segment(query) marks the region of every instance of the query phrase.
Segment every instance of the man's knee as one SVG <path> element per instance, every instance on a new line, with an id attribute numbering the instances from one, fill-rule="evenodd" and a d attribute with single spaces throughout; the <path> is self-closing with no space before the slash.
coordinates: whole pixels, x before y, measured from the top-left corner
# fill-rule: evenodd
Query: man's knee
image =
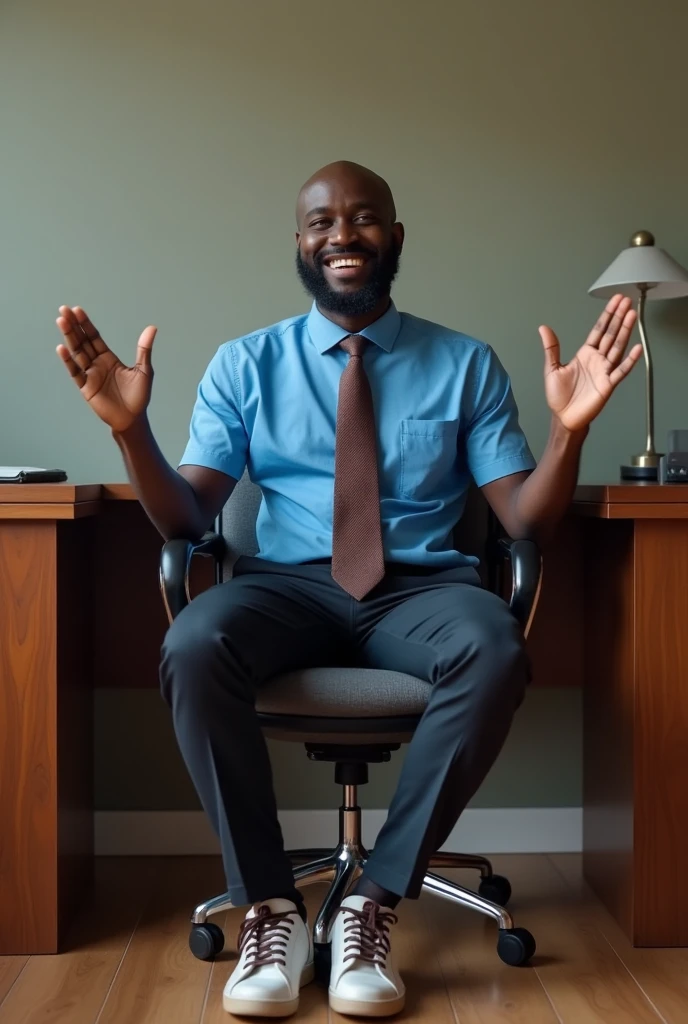
<path id="1" fill-rule="evenodd" d="M 216 682 L 220 672 L 227 687 L 231 685 L 236 659 L 232 656 L 233 638 L 238 631 L 232 628 L 233 616 L 225 611 L 222 624 L 216 621 L 208 601 L 202 599 L 203 595 L 189 604 L 171 623 L 164 639 L 161 652 L 160 677 L 162 695 L 171 704 L 174 697 L 182 692 L 200 700 L 205 691 Z"/>
<path id="2" fill-rule="evenodd" d="M 469 640 L 457 638 L 457 643 L 445 651 L 445 673 L 460 686 L 469 682 L 478 699 L 489 700 L 512 693 L 519 704 L 529 679 L 529 664 L 523 635 L 516 621 L 505 607 L 504 613 L 478 618 L 469 624 Z"/>

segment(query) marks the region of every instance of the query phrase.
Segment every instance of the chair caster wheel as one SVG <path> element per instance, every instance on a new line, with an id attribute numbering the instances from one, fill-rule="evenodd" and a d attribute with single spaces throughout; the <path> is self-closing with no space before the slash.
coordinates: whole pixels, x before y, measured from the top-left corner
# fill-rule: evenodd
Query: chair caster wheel
<path id="1" fill-rule="evenodd" d="M 314 943 L 314 955 L 315 977 L 316 982 L 322 986 L 329 987 L 331 968 L 331 943 Z"/>
<path id="2" fill-rule="evenodd" d="M 526 964 L 535 953 L 536 945 L 534 937 L 525 928 L 518 927 L 508 930 L 500 930 L 497 949 L 500 959 L 506 964 L 513 966 L 520 966 Z"/>
<path id="3" fill-rule="evenodd" d="M 208 923 L 204 925 L 193 925 L 189 937 L 189 947 L 193 955 L 198 959 L 206 961 L 211 960 L 224 949 L 224 935 L 220 927 L 213 923 Z"/>
<path id="4" fill-rule="evenodd" d="M 511 896 L 512 892 L 510 884 L 507 878 L 495 874 L 481 880 L 479 887 L 479 895 L 501 906 L 506 906 Z"/>

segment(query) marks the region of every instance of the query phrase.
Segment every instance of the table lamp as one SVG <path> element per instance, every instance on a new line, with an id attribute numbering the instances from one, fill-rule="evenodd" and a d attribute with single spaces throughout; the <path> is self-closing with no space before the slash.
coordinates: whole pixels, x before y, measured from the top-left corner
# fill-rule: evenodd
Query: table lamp
<path id="1" fill-rule="evenodd" d="M 655 450 L 654 437 L 654 393 L 652 360 L 646 334 L 644 318 L 646 301 L 681 297 L 688 295 L 688 271 L 675 261 L 663 250 L 655 246 L 654 236 L 648 231 L 638 231 L 630 238 L 630 246 L 622 251 L 592 286 L 589 290 L 590 295 L 606 299 L 620 293 L 637 300 L 638 326 L 643 350 L 646 369 L 646 408 L 647 434 L 645 451 L 632 457 L 630 464 L 621 467 L 621 479 L 657 480 L 659 463 L 662 455 Z"/>

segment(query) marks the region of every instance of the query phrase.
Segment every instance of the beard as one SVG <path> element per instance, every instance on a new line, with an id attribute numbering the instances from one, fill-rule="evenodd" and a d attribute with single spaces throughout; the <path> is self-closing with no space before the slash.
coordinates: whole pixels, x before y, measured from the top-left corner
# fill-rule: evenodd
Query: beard
<path id="1" fill-rule="evenodd" d="M 401 250 L 393 238 L 389 249 L 385 252 L 372 257 L 373 269 L 367 282 L 356 291 L 348 292 L 335 290 L 327 281 L 323 267 L 322 257 L 316 257 L 313 266 L 304 260 L 298 247 L 296 251 L 296 265 L 297 273 L 304 288 L 315 300 L 320 309 L 333 313 L 349 316 L 365 315 L 374 311 L 382 299 L 390 294 L 391 286 L 398 272 Z M 359 248 L 342 250 L 341 255 L 354 255 L 362 253 L 371 256 L 370 251 Z"/>

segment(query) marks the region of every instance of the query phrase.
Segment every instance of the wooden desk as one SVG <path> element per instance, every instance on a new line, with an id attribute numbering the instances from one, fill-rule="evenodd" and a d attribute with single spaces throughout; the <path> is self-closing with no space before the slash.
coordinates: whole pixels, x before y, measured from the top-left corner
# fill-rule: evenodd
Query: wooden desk
<path id="1" fill-rule="evenodd" d="M 156 584 L 160 539 L 126 485 L 0 485 L 0 822 L 0 954 L 56 952 L 76 901 L 88 883 L 92 858 L 92 685 L 157 687 L 159 647 L 166 623 Z M 688 945 L 688 792 L 684 752 L 688 726 L 688 487 L 647 485 L 579 487 L 573 510 L 545 555 L 544 593 L 529 642 L 535 685 L 585 685 L 585 869 L 587 878 L 638 945 Z M 212 565 L 203 559 L 193 589 L 202 589 L 212 581 Z"/>
<path id="2" fill-rule="evenodd" d="M 94 518 L 100 509 L 100 486 L 46 485 L 0 485 L 0 954 L 53 952 L 83 889 L 88 886 L 92 859 L 92 647 L 91 560 Z"/>
<path id="3" fill-rule="evenodd" d="M 590 885 L 610 909 L 636 946 L 688 946 L 688 611 L 688 485 L 620 484 L 578 487 L 574 511 L 580 525 L 584 557 L 584 873 Z"/>

